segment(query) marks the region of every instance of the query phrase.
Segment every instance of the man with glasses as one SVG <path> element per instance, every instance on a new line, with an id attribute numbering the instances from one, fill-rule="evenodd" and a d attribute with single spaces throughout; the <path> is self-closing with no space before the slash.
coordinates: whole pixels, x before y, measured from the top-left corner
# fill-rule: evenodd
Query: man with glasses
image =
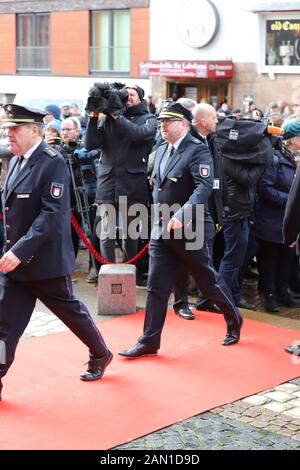
<path id="1" fill-rule="evenodd" d="M 160 122 L 162 135 L 166 143 L 158 148 L 152 175 L 153 184 L 154 220 L 150 243 L 150 265 L 148 281 L 148 292 L 143 334 L 133 348 L 118 352 L 122 356 L 133 359 L 138 357 L 156 355 L 160 347 L 161 335 L 167 311 L 168 300 L 173 287 L 177 269 L 183 265 L 193 276 L 197 285 L 205 295 L 215 303 L 223 313 L 227 326 L 227 333 L 222 344 L 229 345 L 239 342 L 242 319 L 232 299 L 228 288 L 210 265 L 207 242 L 214 234 L 214 225 L 208 210 L 207 203 L 213 187 L 213 163 L 208 147 L 190 134 L 192 116 L 191 112 L 178 103 L 169 103 L 160 113 L 158 118 Z M 195 243 L 188 243 L 189 234 L 194 234 Z M 201 240 L 201 228 L 204 234 L 204 240 Z M 201 243 L 196 243 L 198 235 Z"/>

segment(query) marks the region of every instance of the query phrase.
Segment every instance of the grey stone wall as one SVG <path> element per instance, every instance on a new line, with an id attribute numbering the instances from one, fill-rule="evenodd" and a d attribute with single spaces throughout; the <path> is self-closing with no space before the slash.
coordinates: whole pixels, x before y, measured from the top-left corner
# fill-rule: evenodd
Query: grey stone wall
<path id="1" fill-rule="evenodd" d="M 40 12 L 65 11 L 86 10 L 116 9 L 143 8 L 149 7 L 149 0 L 74 0 L 40 0 L 36 1 L 30 0 L 0 0 L 0 13 L 17 13 Z"/>

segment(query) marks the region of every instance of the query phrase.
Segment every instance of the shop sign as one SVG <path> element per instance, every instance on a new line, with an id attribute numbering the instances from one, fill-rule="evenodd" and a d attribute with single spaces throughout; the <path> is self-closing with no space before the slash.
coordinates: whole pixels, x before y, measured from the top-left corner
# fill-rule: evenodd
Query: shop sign
<path id="1" fill-rule="evenodd" d="M 233 74 L 233 63 L 230 61 L 221 61 L 217 62 L 203 61 L 146 61 L 139 63 L 139 72 L 141 77 L 152 76 L 180 77 L 211 78 L 232 78 Z"/>

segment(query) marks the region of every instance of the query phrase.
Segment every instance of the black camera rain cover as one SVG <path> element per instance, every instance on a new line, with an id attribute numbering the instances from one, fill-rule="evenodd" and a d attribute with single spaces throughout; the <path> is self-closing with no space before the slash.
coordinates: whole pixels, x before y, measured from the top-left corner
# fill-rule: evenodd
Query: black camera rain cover
<path id="1" fill-rule="evenodd" d="M 243 161 L 252 164 L 270 164 L 273 159 L 274 150 L 272 145 L 270 136 L 267 133 L 267 128 L 266 124 L 260 121 L 247 119 L 238 119 L 234 117 L 227 117 L 225 118 L 220 118 L 216 130 L 217 139 L 220 145 L 223 157 L 233 160 Z"/>

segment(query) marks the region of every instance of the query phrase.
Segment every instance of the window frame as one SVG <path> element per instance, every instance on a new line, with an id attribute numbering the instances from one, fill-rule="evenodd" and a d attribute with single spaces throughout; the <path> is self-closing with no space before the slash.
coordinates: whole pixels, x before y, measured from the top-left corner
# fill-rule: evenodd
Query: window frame
<path id="1" fill-rule="evenodd" d="M 26 73 L 35 74 L 48 74 L 51 70 L 51 59 L 50 55 L 51 47 L 51 16 L 50 12 L 38 12 L 36 13 L 24 13 L 16 14 L 16 72 L 19 74 L 28 74 Z M 19 44 L 21 21 L 18 20 L 23 17 L 32 17 L 32 25 L 33 45 L 26 46 Z M 48 45 L 42 46 L 37 45 L 37 39 L 39 32 L 37 25 L 37 18 L 42 16 L 47 17 L 48 19 Z M 32 61 L 29 67 L 21 67 L 22 60 L 21 51 L 28 49 L 35 49 L 37 52 L 32 54 Z M 44 67 L 38 67 L 37 64 L 38 60 L 37 53 L 43 49 L 45 49 L 48 53 L 47 62 Z"/>
<path id="2" fill-rule="evenodd" d="M 271 12 L 267 13 L 259 14 L 259 44 L 261 45 L 260 49 L 258 65 L 258 73 L 262 74 L 266 73 L 271 75 L 276 74 L 300 74 L 300 66 L 294 65 L 266 65 L 266 54 L 267 26 L 267 21 L 282 20 L 286 19 L 287 20 L 300 20 L 300 11 L 288 12 Z"/>
<path id="3" fill-rule="evenodd" d="M 121 9 L 112 9 L 94 10 L 90 11 L 90 44 L 89 48 L 90 52 L 89 63 L 89 70 L 91 75 L 100 73 L 104 76 L 122 76 L 126 77 L 130 76 L 130 51 L 131 45 L 130 28 L 129 31 L 129 45 L 125 46 L 128 50 L 128 58 L 129 62 L 128 66 L 128 70 L 122 71 L 112 68 L 114 67 L 114 54 L 116 46 L 114 44 L 114 13 L 122 11 L 128 12 L 129 16 L 129 29 L 130 27 L 130 16 L 131 12 L 129 8 L 123 8 Z M 103 70 L 100 68 L 95 68 L 94 65 L 95 60 L 93 57 L 94 53 L 94 49 L 102 46 L 96 46 L 93 44 L 94 28 L 94 19 L 96 15 L 103 13 L 107 13 L 109 14 L 108 47 L 108 70 Z"/>

